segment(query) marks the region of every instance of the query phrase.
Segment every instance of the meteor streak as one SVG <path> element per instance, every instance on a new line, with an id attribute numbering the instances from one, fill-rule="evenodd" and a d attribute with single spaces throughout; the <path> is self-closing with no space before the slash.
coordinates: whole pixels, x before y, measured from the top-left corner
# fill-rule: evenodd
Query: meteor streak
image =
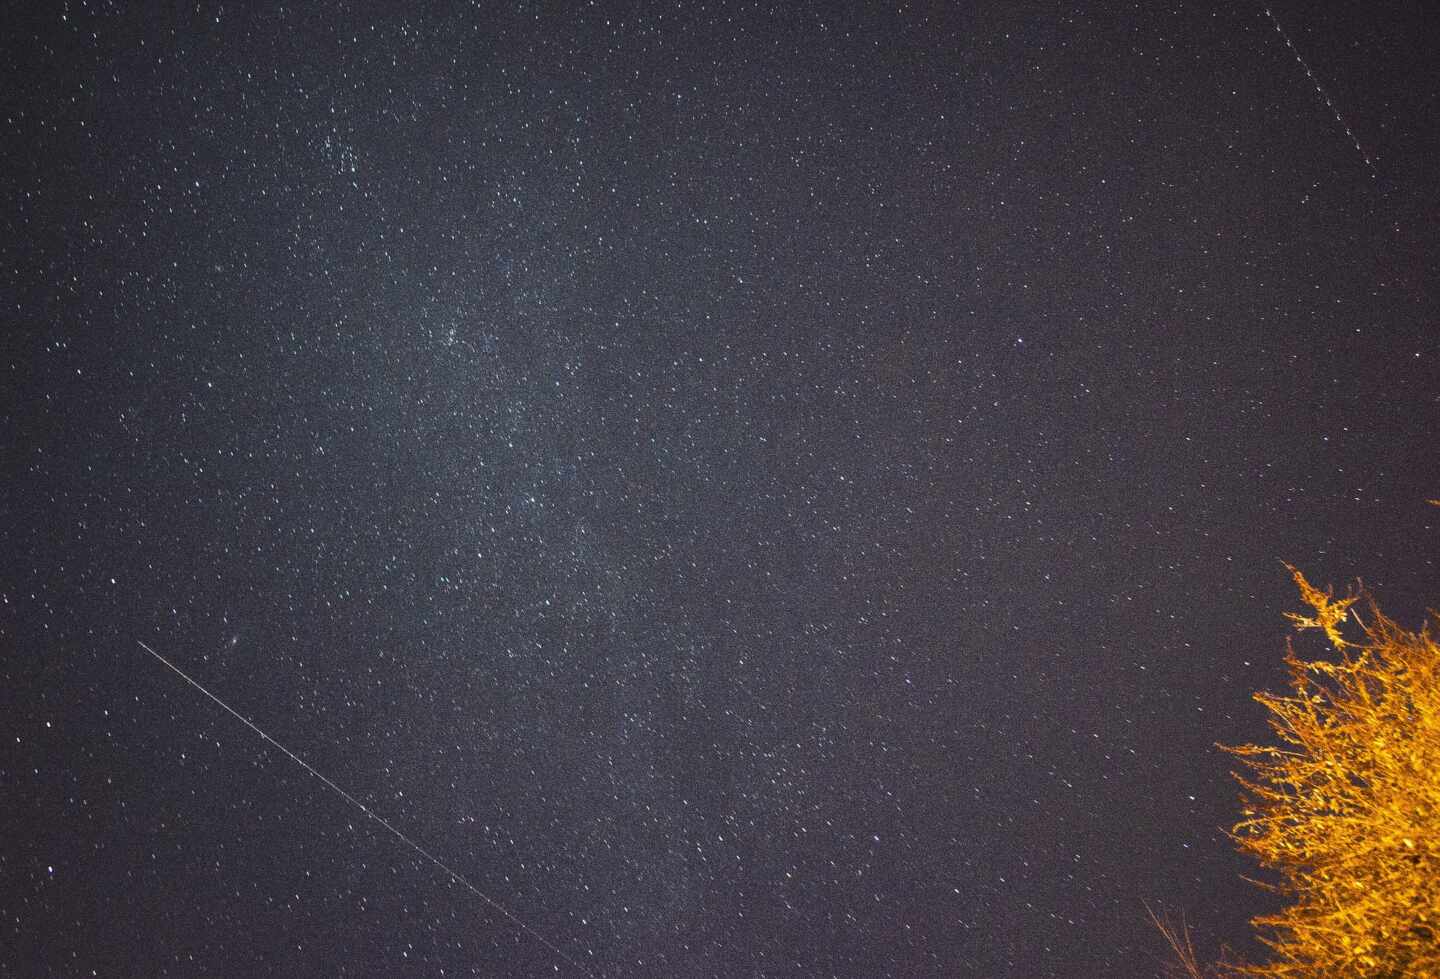
<path id="1" fill-rule="evenodd" d="M 145 643 L 137 640 L 139 646 L 157 660 L 253 731 L 262 739 L 275 747 L 323 783 L 350 804 L 361 811 L 477 897 L 567 963 L 590 976 L 596 975 L 563 951 L 559 947 L 496 900 L 484 893 L 463 876 L 421 846 L 389 822 L 231 707 L 189 675 Z"/>

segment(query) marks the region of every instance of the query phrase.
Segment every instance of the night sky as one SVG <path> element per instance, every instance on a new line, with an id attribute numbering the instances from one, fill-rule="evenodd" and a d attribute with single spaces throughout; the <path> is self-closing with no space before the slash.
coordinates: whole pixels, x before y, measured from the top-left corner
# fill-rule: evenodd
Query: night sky
<path id="1" fill-rule="evenodd" d="M 1292 561 L 1318 582 L 1363 578 L 1402 624 L 1438 603 L 1440 372 L 1440 87 L 1437 15 L 1423 3 L 1162 4 L 723 4 L 360 4 L 329 1 L 279 6 L 46 3 L 9 7 L 0 30 L 0 461 L 0 974 L 48 976 L 1155 976 L 1162 947 L 1142 904 L 1187 916 L 1202 952 L 1253 951 L 1246 919 L 1274 908 L 1224 834 L 1239 812 L 1224 744 L 1267 737 L 1253 690 L 1280 686 Z M 545 938 L 517 926 L 145 652 L 144 642 Z"/>

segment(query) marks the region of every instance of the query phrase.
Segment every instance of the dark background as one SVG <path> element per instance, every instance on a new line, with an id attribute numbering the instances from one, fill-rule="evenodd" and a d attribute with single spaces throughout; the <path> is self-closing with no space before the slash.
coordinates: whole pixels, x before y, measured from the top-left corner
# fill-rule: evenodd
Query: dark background
<path id="1" fill-rule="evenodd" d="M 0 307 L 3 311 L 0 640 L 0 972 L 21 975 L 531 975 L 580 974 L 144 653 L 142 639 L 599 976 L 1154 976 L 1162 946 L 1141 904 L 1187 916 L 1202 952 L 1252 951 L 1246 918 L 1272 908 L 1223 834 L 1239 811 L 1225 744 L 1266 737 L 1254 690 L 1282 683 L 1283 611 L 1298 605 L 1281 558 L 1323 582 L 1361 577 L 1406 625 L 1435 602 L 1440 364 L 1437 336 L 1437 22 L 1421 3 L 1280 3 L 1271 9 L 1370 157 L 1369 167 L 1258 4 L 890 4 L 863 14 L 816 5 L 320 4 L 281 6 L 10 5 L 0 35 Z"/>

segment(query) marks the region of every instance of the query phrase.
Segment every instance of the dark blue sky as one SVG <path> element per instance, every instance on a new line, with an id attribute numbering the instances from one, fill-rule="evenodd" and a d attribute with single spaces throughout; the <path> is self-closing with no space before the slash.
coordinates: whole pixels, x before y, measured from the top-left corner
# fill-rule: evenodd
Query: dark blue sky
<path id="1" fill-rule="evenodd" d="M 0 722 L 0 970 L 30 975 L 575 975 L 575 971 L 144 653 L 144 641 L 599 976 L 1153 976 L 1161 949 L 1141 903 L 1186 914 L 1203 949 L 1249 949 L 1246 918 L 1270 908 L 1223 834 L 1239 810 L 1222 743 L 1266 736 L 1254 690 L 1281 684 L 1290 560 L 1321 582 L 1361 576 L 1402 623 L 1434 604 L 1440 410 L 1437 21 L 1418 4 L 1277 4 L 1270 9 L 1341 115 L 1339 122 L 1259 5 L 918 5 L 839 14 L 828 5 L 371 5 L 326 2 L 260 11 L 204 3 L 177 14 L 69 3 L 6 17 L 0 108 L 3 453 Z"/>

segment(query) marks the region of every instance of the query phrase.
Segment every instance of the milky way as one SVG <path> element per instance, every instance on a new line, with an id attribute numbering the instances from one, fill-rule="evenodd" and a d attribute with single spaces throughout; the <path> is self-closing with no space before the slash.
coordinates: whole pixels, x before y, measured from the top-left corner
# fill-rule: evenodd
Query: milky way
<path id="1" fill-rule="evenodd" d="M 1144 907 L 1186 915 L 1202 951 L 1254 950 L 1246 919 L 1273 908 L 1224 834 L 1239 815 L 1230 761 L 1213 746 L 1268 737 L 1254 690 L 1280 685 L 1292 562 L 1317 583 L 1361 577 L 1403 623 L 1433 604 L 1438 429 L 1434 39 L 1416 12 L 1357 4 L 1095 9 L 1008 3 L 836 12 L 827 5 L 365 5 L 327 1 L 286 7 L 39 5 L 0 30 L 4 458 L 0 794 L 0 972 L 28 975 L 435 975 L 1108 977 L 1155 974 L 1161 945 Z M 136 645 L 149 647 L 274 741 L 259 737 Z M 1296 67 L 1295 49 L 1313 69 L 1363 160 Z M 291 752 L 386 824 L 370 819 L 284 755 Z"/>

